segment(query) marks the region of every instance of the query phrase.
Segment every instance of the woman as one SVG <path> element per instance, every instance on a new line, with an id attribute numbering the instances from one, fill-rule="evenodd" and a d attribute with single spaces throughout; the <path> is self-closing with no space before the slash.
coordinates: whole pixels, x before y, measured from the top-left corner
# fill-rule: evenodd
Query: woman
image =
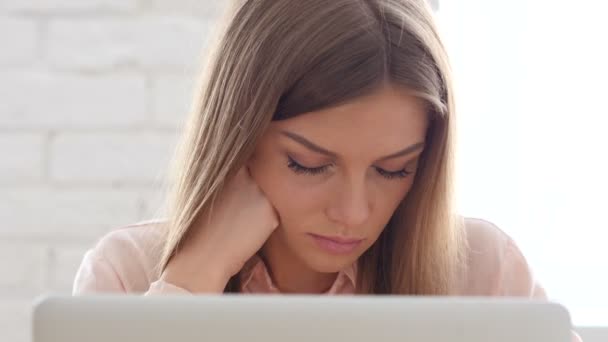
<path id="1" fill-rule="evenodd" d="M 238 2 L 229 19 L 202 82 L 177 160 L 168 220 L 134 225 L 112 232 L 86 254 L 75 280 L 74 293 L 102 292 L 167 293 L 298 293 L 456 295 L 545 297 L 544 291 L 535 281 L 522 253 L 508 236 L 487 221 L 459 218 L 452 207 L 453 161 L 455 119 L 453 93 L 447 56 L 424 0 L 257 0 Z"/>

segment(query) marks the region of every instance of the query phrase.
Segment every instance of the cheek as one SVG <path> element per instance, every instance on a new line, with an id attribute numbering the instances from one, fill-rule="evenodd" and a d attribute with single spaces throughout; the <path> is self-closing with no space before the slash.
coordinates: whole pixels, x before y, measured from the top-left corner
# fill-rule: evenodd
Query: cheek
<path id="1" fill-rule="evenodd" d="M 257 168 L 256 171 L 252 171 L 252 175 L 257 183 L 276 210 L 280 217 L 281 225 L 288 228 L 299 226 L 305 226 L 317 220 L 325 202 L 327 190 L 326 192 L 323 186 L 311 186 L 304 181 L 308 176 L 295 174 L 285 166 L 276 166 L 281 164 L 275 162 L 273 167 Z"/>
<path id="2" fill-rule="evenodd" d="M 394 208 L 398 205 L 407 194 L 411 188 L 413 183 L 411 176 L 405 180 L 397 184 L 392 185 L 387 185 L 387 188 L 382 190 L 384 194 L 383 198 L 385 206 L 388 206 Z"/>
<path id="3" fill-rule="evenodd" d="M 275 178 L 267 185 L 268 197 L 284 220 L 301 220 L 303 215 L 311 213 L 322 207 L 322 191 L 317 188 L 307 187 L 292 181 L 293 176 L 285 175 Z"/>
<path id="4" fill-rule="evenodd" d="M 307 228 L 305 227 L 315 226 L 324 221 L 323 218 L 323 210 L 326 197 L 322 186 L 313 187 L 309 186 L 305 186 L 297 182 L 293 182 L 293 177 L 304 177 L 306 176 L 288 176 L 284 185 L 284 193 L 282 199 L 276 202 L 277 208 L 281 216 L 283 227 L 287 229 L 298 229 L 298 227 Z"/>
<path id="5" fill-rule="evenodd" d="M 408 193 L 412 186 L 412 181 L 409 179 L 397 184 L 391 184 L 391 182 L 385 182 L 382 186 L 378 186 L 375 193 L 374 214 L 374 224 L 372 225 L 376 230 L 381 231 L 388 222 L 396 209 Z"/>

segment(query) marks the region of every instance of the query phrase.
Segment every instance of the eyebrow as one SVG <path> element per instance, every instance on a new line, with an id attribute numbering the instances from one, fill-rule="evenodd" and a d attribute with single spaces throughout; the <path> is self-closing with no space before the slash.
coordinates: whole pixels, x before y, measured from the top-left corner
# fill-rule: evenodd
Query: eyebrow
<path id="1" fill-rule="evenodd" d="M 299 143 L 307 148 L 312 151 L 331 157 L 335 159 L 338 157 L 338 154 L 334 152 L 328 150 L 315 144 L 307 139 L 295 133 L 287 131 L 281 131 L 281 134 Z M 418 142 L 401 150 L 386 156 L 380 158 L 379 161 L 382 161 L 396 158 L 407 155 L 424 148 L 424 142 Z"/>

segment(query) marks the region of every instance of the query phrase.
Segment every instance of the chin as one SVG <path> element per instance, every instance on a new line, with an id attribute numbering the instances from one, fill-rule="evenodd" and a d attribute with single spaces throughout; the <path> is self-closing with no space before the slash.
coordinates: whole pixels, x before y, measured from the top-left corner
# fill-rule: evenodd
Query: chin
<path id="1" fill-rule="evenodd" d="M 322 253 L 322 255 L 318 253 L 314 253 L 314 255 L 308 255 L 303 257 L 303 259 L 308 266 L 313 270 L 317 272 L 324 273 L 336 273 L 341 271 L 350 267 L 358 260 L 359 254 L 352 255 L 338 256 Z"/>

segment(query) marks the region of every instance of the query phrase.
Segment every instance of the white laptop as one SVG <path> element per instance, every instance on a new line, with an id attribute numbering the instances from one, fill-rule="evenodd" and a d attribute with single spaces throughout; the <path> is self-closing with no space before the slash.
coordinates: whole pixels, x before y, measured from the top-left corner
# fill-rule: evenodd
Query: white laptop
<path id="1" fill-rule="evenodd" d="M 139 342 L 272 341 L 309 342 L 314 341 L 387 342 L 571 342 L 571 323 L 567 310 L 558 304 L 514 299 L 389 296 L 256 296 L 250 295 L 198 296 L 166 296 L 152 297 L 100 295 L 85 297 L 46 297 L 36 301 L 33 313 L 33 342 Z"/>

